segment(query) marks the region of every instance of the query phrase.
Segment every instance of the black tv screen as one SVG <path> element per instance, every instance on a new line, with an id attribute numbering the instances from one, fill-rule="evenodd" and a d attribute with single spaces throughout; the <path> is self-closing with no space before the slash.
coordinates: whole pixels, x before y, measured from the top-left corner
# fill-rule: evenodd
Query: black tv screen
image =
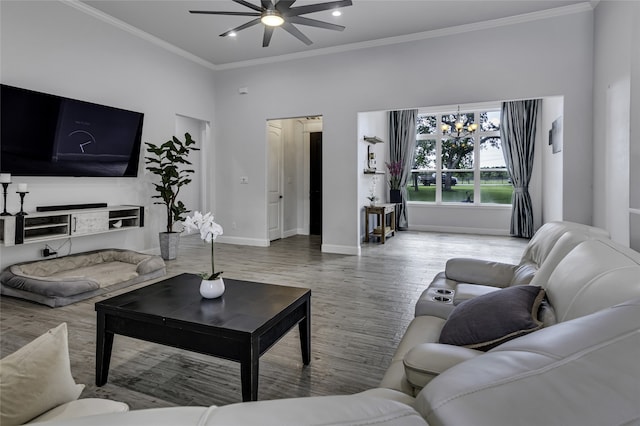
<path id="1" fill-rule="evenodd" d="M 2 84 L 0 88 L 0 171 L 17 176 L 66 176 L 89 177 L 137 177 L 144 114 L 140 113 L 10 86 Z"/>

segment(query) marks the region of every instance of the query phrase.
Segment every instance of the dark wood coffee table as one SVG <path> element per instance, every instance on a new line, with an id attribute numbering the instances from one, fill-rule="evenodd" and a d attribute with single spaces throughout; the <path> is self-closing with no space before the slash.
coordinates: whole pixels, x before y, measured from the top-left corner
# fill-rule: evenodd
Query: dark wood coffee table
<path id="1" fill-rule="evenodd" d="M 114 335 L 117 334 L 235 361 L 241 364 L 242 401 L 257 400 L 259 357 L 298 323 L 303 364 L 310 364 L 310 289 L 257 283 L 224 278 L 226 291 L 219 299 L 203 299 L 199 293 L 200 277 L 192 274 L 182 274 L 96 303 L 97 320 L 96 369 L 96 386 L 103 386 L 107 381 Z"/>

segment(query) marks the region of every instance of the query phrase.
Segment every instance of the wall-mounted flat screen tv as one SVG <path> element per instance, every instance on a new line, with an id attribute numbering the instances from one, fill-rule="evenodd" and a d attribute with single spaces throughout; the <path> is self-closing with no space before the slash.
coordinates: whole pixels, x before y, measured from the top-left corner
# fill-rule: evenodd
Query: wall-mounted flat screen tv
<path id="1" fill-rule="evenodd" d="M 66 176 L 89 177 L 137 177 L 144 114 L 127 110 L 82 101 L 10 86 L 2 84 L 0 88 L 0 171 L 17 176 Z"/>

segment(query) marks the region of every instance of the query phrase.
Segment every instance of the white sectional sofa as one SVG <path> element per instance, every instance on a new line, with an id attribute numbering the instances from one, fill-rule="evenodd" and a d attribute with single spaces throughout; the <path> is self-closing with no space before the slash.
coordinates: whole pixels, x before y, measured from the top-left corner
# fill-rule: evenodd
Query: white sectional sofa
<path id="1" fill-rule="evenodd" d="M 380 385 L 414 396 L 436 374 L 457 363 L 475 356 L 475 350 L 449 345 L 430 345 L 439 341 L 441 332 L 449 316 L 456 306 L 467 300 L 504 289 L 530 284 L 544 287 L 548 282 L 550 276 L 565 256 L 577 246 L 585 241 L 598 238 L 604 242 L 609 242 L 608 233 L 602 229 L 570 222 L 549 222 L 541 227 L 528 244 L 518 265 L 512 265 L 483 260 L 463 258 L 452 259 L 447 262 L 447 269 L 436 276 L 417 301 L 415 309 L 416 314 L 402 338 Z M 412 377 L 413 384 L 407 378 L 407 372 Z M 427 366 L 423 365 L 424 360 L 429 360 Z M 459 294 L 465 295 L 458 299 Z M 425 367 L 428 373 L 423 373 Z M 425 355 L 422 351 L 430 352 Z"/>
<path id="2" fill-rule="evenodd" d="M 640 301 L 636 299 L 595 313 L 567 321 L 511 341 L 446 371 L 426 386 L 413 402 L 407 403 L 400 402 L 406 395 L 388 390 L 374 390 L 354 395 L 300 398 L 241 403 L 218 407 L 178 407 L 144 410 L 93 416 L 45 423 L 49 426 L 187 426 L 258 425 L 262 426 L 315 425 L 410 425 L 491 426 L 572 425 L 591 426 L 640 424 L 639 388 L 640 376 L 637 360 L 639 347 Z"/>
<path id="3" fill-rule="evenodd" d="M 221 407 L 179 407 L 106 414 L 54 421 L 48 424 L 73 426 L 132 425 L 413 425 L 497 426 L 504 425 L 640 425 L 640 370 L 637 360 L 640 349 L 640 254 L 604 238 L 592 235 L 588 238 L 572 229 L 557 237 L 530 284 L 496 289 L 455 306 L 445 316 L 419 315 L 411 323 L 379 388 L 354 395 L 301 398 L 233 404 Z M 487 339 L 463 346 L 439 343 L 443 336 Z M 518 327 L 504 336 L 491 336 L 496 330 L 514 324 Z"/>
<path id="4" fill-rule="evenodd" d="M 445 318 L 455 305 L 474 297 L 497 289 L 518 285 L 529 284 L 540 268 L 544 264 L 555 245 L 564 234 L 570 231 L 574 233 L 573 245 L 590 238 L 609 238 L 609 233 L 604 229 L 566 221 L 553 221 L 545 224 L 535 233 L 525 249 L 518 264 L 509 264 L 471 258 L 452 258 L 447 261 L 445 270 L 436 275 L 431 283 L 420 296 L 415 307 L 415 316 L 434 314 Z M 555 261 L 561 257 L 555 256 Z M 566 245 L 567 249 L 573 246 Z"/>

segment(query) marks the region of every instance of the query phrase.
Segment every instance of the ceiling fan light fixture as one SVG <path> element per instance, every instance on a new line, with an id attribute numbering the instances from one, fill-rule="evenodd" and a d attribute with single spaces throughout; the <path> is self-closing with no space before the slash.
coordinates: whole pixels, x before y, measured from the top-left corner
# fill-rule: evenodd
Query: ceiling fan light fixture
<path id="1" fill-rule="evenodd" d="M 267 10 L 263 12 L 261 18 L 261 22 L 265 25 L 271 27 L 277 27 L 281 26 L 284 22 L 284 20 L 280 14 L 275 10 Z"/>
<path id="2" fill-rule="evenodd" d="M 279 27 L 308 46 L 314 43 L 302 32 L 296 26 L 301 25 L 337 31 L 343 31 L 346 27 L 332 23 L 304 17 L 302 15 L 324 11 L 336 11 L 336 9 L 352 5 L 352 0 L 333 0 L 322 3 L 312 4 L 296 7 L 291 7 L 297 0 L 260 0 L 259 4 L 254 4 L 255 0 L 251 1 L 243 0 L 231 0 L 252 10 L 244 12 L 226 11 L 188 10 L 193 14 L 244 16 L 253 18 L 245 23 L 222 33 L 219 37 L 228 37 L 234 33 L 260 24 L 264 24 L 262 47 L 268 47 L 275 29 Z"/>

